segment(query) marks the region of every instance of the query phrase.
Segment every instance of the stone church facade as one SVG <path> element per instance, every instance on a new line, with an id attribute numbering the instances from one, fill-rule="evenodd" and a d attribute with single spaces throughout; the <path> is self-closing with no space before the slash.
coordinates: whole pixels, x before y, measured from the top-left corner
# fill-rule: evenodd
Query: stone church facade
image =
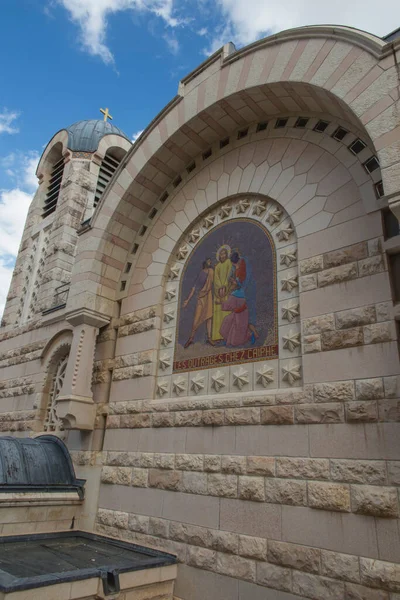
<path id="1" fill-rule="evenodd" d="M 78 475 L 88 480 L 85 504 L 42 513 L 22 509 L 17 524 L 3 523 L 3 533 L 68 529 L 73 516 L 78 527 L 176 554 L 180 563 L 174 589 L 175 600 L 341 600 L 398 600 L 400 593 L 399 489 L 400 481 L 400 372 L 398 338 L 400 287 L 400 38 L 384 39 L 346 27 L 315 26 L 282 32 L 237 51 L 228 43 L 180 82 L 178 94 L 156 117 L 133 145 L 118 128 L 101 121 L 82 121 L 54 135 L 38 165 L 39 186 L 28 215 L 0 332 L 1 435 L 32 436 L 45 432 L 62 437 L 73 455 Z"/>

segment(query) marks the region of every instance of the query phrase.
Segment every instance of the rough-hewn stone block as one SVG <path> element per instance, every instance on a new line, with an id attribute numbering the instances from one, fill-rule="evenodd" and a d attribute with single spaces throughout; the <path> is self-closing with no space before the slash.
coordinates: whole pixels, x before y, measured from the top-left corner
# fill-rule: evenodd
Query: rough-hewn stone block
<path id="1" fill-rule="evenodd" d="M 176 411 L 175 414 L 175 426 L 181 427 L 188 426 L 200 426 L 202 422 L 202 411 Z"/>
<path id="2" fill-rule="evenodd" d="M 181 470 L 202 471 L 203 469 L 204 459 L 203 455 L 191 454 L 175 454 L 175 467 Z"/>
<path id="3" fill-rule="evenodd" d="M 148 483 L 148 471 L 147 469 L 137 468 L 133 468 L 131 471 L 131 485 L 137 487 L 147 487 Z"/>
<path id="4" fill-rule="evenodd" d="M 387 463 L 388 475 L 388 483 L 396 485 L 400 485 L 400 461 L 390 461 Z"/>
<path id="5" fill-rule="evenodd" d="M 225 475 L 214 473 L 208 474 L 208 493 L 213 496 L 229 497 L 233 498 L 237 497 L 238 481 L 238 477 L 235 475 Z"/>
<path id="6" fill-rule="evenodd" d="M 129 519 L 126 527 L 132 531 L 143 533 L 148 533 L 149 529 L 149 521 L 150 523 L 149 517 L 141 515 L 129 514 Z"/>
<path id="7" fill-rule="evenodd" d="M 285 479 L 265 479 L 265 496 L 266 502 L 299 506 L 305 506 L 307 502 L 306 483 L 305 481 L 300 481 Z"/>
<path id="8" fill-rule="evenodd" d="M 273 457 L 253 456 L 247 456 L 247 473 L 254 475 L 261 475 L 273 477 L 275 474 L 275 460 Z"/>
<path id="9" fill-rule="evenodd" d="M 319 334 L 323 332 L 335 330 L 335 323 L 333 314 L 327 314 L 319 316 L 305 319 L 302 321 L 303 335 L 310 335 Z"/>
<path id="10" fill-rule="evenodd" d="M 398 497 L 396 488 L 367 485 L 351 485 L 351 493 L 353 512 L 380 517 L 397 517 L 399 513 L 398 508 Z"/>
<path id="11" fill-rule="evenodd" d="M 131 485 L 131 476 L 132 472 L 131 468 L 123 467 L 102 467 L 101 481 L 104 483 L 124 485 Z"/>
<path id="12" fill-rule="evenodd" d="M 295 422 L 304 424 L 307 423 L 339 423 L 344 421 L 344 412 L 343 405 L 338 403 L 328 403 L 317 405 L 313 404 L 309 405 L 301 405 L 294 408 L 295 418 Z"/>
<path id="13" fill-rule="evenodd" d="M 320 549 L 271 540 L 269 539 L 267 557 L 269 562 L 283 566 L 311 573 L 319 573 L 320 563 Z"/>
<path id="14" fill-rule="evenodd" d="M 195 494 L 207 494 L 207 474 L 203 473 L 195 472 L 183 472 L 182 477 L 181 489 L 183 492 Z"/>
<path id="15" fill-rule="evenodd" d="M 317 479 L 329 479 L 329 459 L 323 459 L 297 458 L 279 457 L 276 460 L 276 473 L 277 477 L 292 478 Z"/>
<path id="16" fill-rule="evenodd" d="M 379 399 L 384 397 L 384 391 L 383 382 L 382 378 L 372 378 L 370 379 L 356 380 L 356 400 L 372 400 Z"/>
<path id="17" fill-rule="evenodd" d="M 378 400 L 378 405 L 379 421 L 385 421 L 400 422 L 400 400 Z"/>
<path id="18" fill-rule="evenodd" d="M 342 311 L 335 313 L 335 321 L 337 329 L 343 329 L 355 327 L 364 325 L 368 325 L 376 322 L 376 315 L 375 306 L 366 306 L 358 308 L 354 308 L 347 310 Z"/>
<path id="19" fill-rule="evenodd" d="M 155 468 L 166 469 L 174 469 L 175 463 L 175 455 L 173 454 L 155 453 L 153 459 L 153 465 Z"/>
<path id="20" fill-rule="evenodd" d="M 365 587 L 357 584 L 351 583 L 345 583 L 345 595 L 344 600 L 389 600 L 389 596 L 388 592 L 381 590 L 377 590 Z M 397 600 L 396 598 L 391 596 L 390 600 Z"/>
<path id="21" fill-rule="evenodd" d="M 225 411 L 222 409 L 214 409 L 210 410 L 206 410 L 202 412 L 202 419 L 203 425 L 208 426 L 220 426 L 224 425 L 225 419 Z"/>
<path id="22" fill-rule="evenodd" d="M 350 512 L 350 492 L 349 487 L 350 486 L 324 482 L 308 482 L 308 502 L 310 507 L 320 509 L 344 512 Z"/>
<path id="23" fill-rule="evenodd" d="M 317 275 L 315 274 L 308 274 L 310 275 L 305 275 L 299 278 L 299 287 L 301 292 L 305 292 L 309 291 L 314 290 L 318 287 L 318 282 Z"/>
<path id="24" fill-rule="evenodd" d="M 360 260 L 368 256 L 368 248 L 366 242 L 362 242 L 341 249 L 332 251 L 324 254 L 323 257 L 324 268 L 329 268 L 338 266 L 353 262 L 354 261 Z"/>
<path id="25" fill-rule="evenodd" d="M 281 425 L 292 424 L 294 421 L 293 411 L 293 407 L 289 406 L 276 406 L 272 407 L 265 407 L 261 408 L 261 424 L 268 424 Z"/>
<path id="26" fill-rule="evenodd" d="M 375 560 L 367 558 L 360 558 L 360 563 L 361 583 L 368 586 L 385 589 L 396 592 L 400 592 L 400 565 L 389 562 L 385 562 L 380 560 Z"/>
<path id="27" fill-rule="evenodd" d="M 239 535 L 239 539 L 238 550 L 239 555 L 249 558 L 253 558 L 261 560 L 265 560 L 267 549 L 267 540 L 263 539 L 263 538 L 247 536 L 243 535 Z"/>
<path id="28" fill-rule="evenodd" d="M 391 328 L 392 324 L 387 322 L 383 322 L 370 325 L 364 326 L 363 330 L 364 332 L 364 340 L 365 344 L 381 343 L 388 342 L 392 341 L 392 333 Z"/>
<path id="29" fill-rule="evenodd" d="M 320 288 L 335 284 L 341 283 L 352 280 L 357 278 L 358 274 L 357 263 L 352 263 L 340 266 L 325 270 L 318 273 L 318 285 Z"/>
<path id="30" fill-rule="evenodd" d="M 358 557 L 350 555 L 327 551 L 328 550 L 321 550 L 321 574 L 330 577 L 351 582 L 360 582 L 359 565 L 359 561 Z"/>
<path id="31" fill-rule="evenodd" d="M 377 405 L 375 401 L 360 401 L 358 402 L 352 402 L 348 403 L 345 407 L 346 419 L 347 422 L 376 422 L 378 419 L 378 410 Z"/>
<path id="32" fill-rule="evenodd" d="M 271 588 L 288 592 L 292 590 L 291 570 L 289 569 L 267 563 L 257 563 L 257 583 Z"/>
<path id="33" fill-rule="evenodd" d="M 319 403 L 332 402 L 346 402 L 354 399 L 354 385 L 353 381 L 338 381 L 336 382 L 314 384 L 314 400 Z"/>
<path id="34" fill-rule="evenodd" d="M 169 538 L 169 521 L 161 519 L 154 517 L 149 517 L 149 524 L 148 533 L 157 537 L 165 538 Z"/>
<path id="35" fill-rule="evenodd" d="M 353 347 L 363 345 L 364 341 L 362 328 L 352 328 L 338 331 L 325 332 L 321 334 L 322 350 L 325 351 Z"/>
<path id="36" fill-rule="evenodd" d="M 179 490 L 182 478 L 182 472 L 178 471 L 171 471 L 156 469 L 150 469 L 149 474 L 149 486 L 161 489 L 172 490 Z"/>
<path id="37" fill-rule="evenodd" d="M 370 257 L 359 261 L 358 264 L 359 276 L 362 277 L 379 273 L 385 270 L 385 263 L 384 258 L 382 254 L 376 256 Z"/>
<path id="38" fill-rule="evenodd" d="M 313 334 L 315 335 L 311 335 L 303 336 L 303 350 L 305 354 L 310 353 L 319 352 L 322 350 L 321 337 L 319 334 Z"/>
<path id="39" fill-rule="evenodd" d="M 293 571 L 293 593 L 315 600 L 343 600 L 344 596 L 344 583 L 342 582 L 298 571 Z"/>
<path id="40" fill-rule="evenodd" d="M 166 412 L 159 412 L 161 413 L 156 413 L 152 415 L 152 421 L 153 427 L 173 427 L 174 425 L 174 413 Z"/>
<path id="41" fill-rule="evenodd" d="M 192 546 L 187 549 L 187 563 L 195 567 L 210 570 L 214 570 L 215 568 L 217 552 L 200 547 L 196 547 Z"/>
<path id="42" fill-rule="evenodd" d="M 386 466 L 384 461 L 367 461 L 361 460 L 331 459 L 330 464 L 331 474 L 331 478 L 337 481 L 341 481 L 350 483 L 373 484 L 377 485 L 386 483 Z"/>
<path id="43" fill-rule="evenodd" d="M 232 408 L 225 410 L 225 419 L 227 423 L 237 425 L 243 425 L 260 424 L 260 408 Z"/>
<path id="44" fill-rule="evenodd" d="M 323 255 L 319 255 L 300 261 L 299 265 L 300 269 L 300 275 L 306 275 L 320 271 L 324 268 L 323 261 Z"/>
<path id="45" fill-rule="evenodd" d="M 209 472 L 219 472 L 221 469 L 221 457 L 217 455 L 204 455 L 204 471 Z"/>
<path id="46" fill-rule="evenodd" d="M 209 530 L 211 541 L 210 540 L 211 547 L 221 552 L 225 552 L 233 554 L 238 554 L 238 542 L 239 536 L 235 533 L 228 532 L 224 531 L 213 530 Z"/>
<path id="47" fill-rule="evenodd" d="M 221 574 L 251 581 L 255 581 L 256 575 L 256 562 L 237 556 L 221 553 L 217 553 L 216 565 L 214 562 L 214 569 Z"/>
<path id="48" fill-rule="evenodd" d="M 265 501 L 264 479 L 260 477 L 239 476 L 239 498 L 247 500 L 258 501 Z"/>
<path id="49" fill-rule="evenodd" d="M 222 472 L 228 473 L 239 474 L 246 474 L 246 457 L 242 456 L 228 455 L 223 455 L 221 459 L 221 468 Z"/>

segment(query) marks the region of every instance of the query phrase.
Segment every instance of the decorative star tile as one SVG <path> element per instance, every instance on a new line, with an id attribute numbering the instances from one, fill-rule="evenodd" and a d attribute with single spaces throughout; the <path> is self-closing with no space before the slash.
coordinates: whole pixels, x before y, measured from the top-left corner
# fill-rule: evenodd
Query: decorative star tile
<path id="1" fill-rule="evenodd" d="M 297 260 L 297 250 L 295 249 L 293 250 L 289 250 L 281 254 L 280 255 L 280 263 L 281 265 L 285 265 L 289 267 L 291 264 Z"/>
<path id="2" fill-rule="evenodd" d="M 257 383 L 263 385 L 264 389 L 265 388 L 271 383 L 274 381 L 274 372 L 272 368 L 265 366 L 263 366 L 263 367 L 256 371 L 256 379 Z"/>
<path id="3" fill-rule="evenodd" d="M 300 346 L 301 342 L 300 341 L 300 333 L 294 332 L 289 332 L 286 336 L 282 336 L 283 344 L 283 348 L 288 350 L 292 353 L 296 348 Z"/>
<path id="4" fill-rule="evenodd" d="M 189 249 L 187 245 L 184 245 L 178 250 L 177 255 L 178 260 L 184 260 L 189 252 Z"/>
<path id="5" fill-rule="evenodd" d="M 165 299 L 169 301 L 176 297 L 176 288 L 171 288 L 173 289 L 167 289 L 165 293 Z"/>
<path id="6" fill-rule="evenodd" d="M 213 375 L 211 376 L 212 384 L 211 382 L 211 387 L 217 392 L 219 392 L 222 388 L 226 387 L 225 379 L 225 375 L 220 371 L 218 371 Z"/>
<path id="7" fill-rule="evenodd" d="M 162 355 L 164 356 L 160 356 L 159 363 L 159 367 L 163 370 L 164 370 L 168 369 L 171 365 L 171 357 L 168 355 Z"/>
<path id="8" fill-rule="evenodd" d="M 174 311 L 169 311 L 171 312 L 165 312 L 164 315 L 163 319 L 165 323 L 169 323 L 174 319 L 175 315 Z"/>
<path id="9" fill-rule="evenodd" d="M 292 322 L 298 315 L 299 317 L 299 304 L 297 303 L 291 303 L 293 304 L 288 304 L 282 307 L 282 319 Z"/>
<path id="10" fill-rule="evenodd" d="M 219 214 L 222 219 L 227 218 L 230 214 L 232 210 L 232 206 L 228 205 L 225 205 L 221 207 L 219 211 Z"/>
<path id="11" fill-rule="evenodd" d="M 237 203 L 236 207 L 237 213 L 244 213 L 249 208 L 250 204 L 250 202 L 246 199 L 240 199 Z"/>
<path id="12" fill-rule="evenodd" d="M 205 385 L 205 378 L 201 374 L 197 374 L 196 376 L 191 379 L 191 390 L 195 392 L 195 394 L 197 394 L 202 390 L 204 389 Z"/>
<path id="13" fill-rule="evenodd" d="M 172 387 L 175 394 L 179 396 L 180 394 L 185 392 L 186 390 L 186 379 L 182 377 L 173 381 Z"/>
<path id="14" fill-rule="evenodd" d="M 288 226 L 282 229 L 277 232 L 277 237 L 279 241 L 285 241 L 289 240 L 289 239 L 294 232 L 294 230 L 290 224 Z"/>
<path id="15" fill-rule="evenodd" d="M 166 333 L 161 336 L 161 344 L 165 347 L 169 345 L 172 341 L 172 334 L 170 333 Z"/>
<path id="16" fill-rule="evenodd" d="M 162 397 L 163 395 L 168 393 L 168 382 L 159 382 L 157 385 L 157 395 Z"/>
<path id="17" fill-rule="evenodd" d="M 214 225 L 215 217 L 215 215 L 209 215 L 205 217 L 203 221 L 203 228 L 204 226 L 207 230 L 208 229 Z"/>
<path id="18" fill-rule="evenodd" d="M 238 371 L 234 373 L 233 374 L 233 385 L 235 385 L 241 391 L 243 387 L 249 383 L 249 372 L 241 367 L 240 367 Z"/>
<path id="19" fill-rule="evenodd" d="M 286 367 L 282 367 L 282 379 L 287 382 L 292 386 L 297 381 L 301 379 L 301 365 L 299 364 L 291 364 Z"/>
<path id="20" fill-rule="evenodd" d="M 191 232 L 188 237 L 189 242 L 194 244 L 195 243 L 199 240 L 201 234 L 200 229 L 196 229 Z"/>
<path id="21" fill-rule="evenodd" d="M 273 208 L 268 215 L 267 220 L 268 222 L 271 226 L 280 221 L 283 213 L 280 209 L 276 208 Z"/>
<path id="22" fill-rule="evenodd" d="M 267 201 L 263 200 L 257 200 L 254 204 L 252 213 L 258 216 L 259 216 L 265 212 L 266 211 Z"/>
<path id="23" fill-rule="evenodd" d="M 180 273 L 180 266 L 175 264 L 170 270 L 169 277 L 170 280 L 173 280 L 178 278 Z"/>
<path id="24" fill-rule="evenodd" d="M 298 276 L 296 275 L 289 275 L 285 278 L 281 279 L 281 290 L 291 292 L 294 288 L 298 287 Z"/>

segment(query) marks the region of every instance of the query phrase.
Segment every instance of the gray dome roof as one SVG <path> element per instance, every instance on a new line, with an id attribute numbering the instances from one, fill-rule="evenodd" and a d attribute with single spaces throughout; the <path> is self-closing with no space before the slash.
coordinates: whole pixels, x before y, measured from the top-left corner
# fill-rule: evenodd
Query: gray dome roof
<path id="1" fill-rule="evenodd" d="M 119 128 L 109 122 L 105 122 L 104 120 L 83 120 L 75 123 L 66 128 L 68 135 L 68 148 L 73 151 L 93 152 L 97 150 L 100 141 L 105 135 L 114 134 L 124 137 L 126 139 L 130 139 Z"/>

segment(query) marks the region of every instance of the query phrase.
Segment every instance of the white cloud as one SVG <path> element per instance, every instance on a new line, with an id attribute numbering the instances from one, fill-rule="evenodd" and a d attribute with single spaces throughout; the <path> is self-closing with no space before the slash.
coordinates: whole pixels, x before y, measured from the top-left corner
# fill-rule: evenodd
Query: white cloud
<path id="1" fill-rule="evenodd" d="M 173 0 L 84 0 L 58 0 L 58 2 L 64 6 L 69 13 L 71 18 L 81 28 L 81 42 L 83 47 L 91 54 L 100 57 L 107 64 L 113 64 L 114 58 L 106 43 L 107 20 L 110 15 L 119 12 L 127 10 L 133 10 L 144 13 L 149 12 L 161 18 L 168 27 L 175 27 L 180 24 L 179 20 L 173 16 Z"/>
<path id="2" fill-rule="evenodd" d="M 132 135 L 132 143 L 134 143 L 140 136 L 143 132 L 145 130 L 140 130 L 136 132 Z"/>
<path id="3" fill-rule="evenodd" d="M 166 34 L 162 37 L 166 42 L 168 47 L 172 54 L 176 55 L 178 53 L 179 49 L 179 43 L 176 37 Z"/>
<path id="4" fill-rule="evenodd" d="M 297 0 L 286 0 L 280 3 L 269 0 L 216 0 L 226 19 L 224 29 L 215 35 L 211 45 L 210 52 L 215 50 L 226 42 L 231 41 L 239 45 L 246 45 L 261 37 L 287 29 L 302 26 L 320 24 L 335 24 L 351 26 L 381 36 L 389 33 L 400 20 L 400 3 L 396 0 L 386 0 L 384 5 L 378 4 L 372 0 L 338 0 L 331 2 L 316 0 L 305 0 L 301 3 Z"/>
<path id="5" fill-rule="evenodd" d="M 20 113 L 16 111 L 11 111 L 7 109 L 3 109 L 0 113 L 0 134 L 3 133 L 13 134 L 19 132 L 19 130 L 14 123 L 19 116 Z"/>

